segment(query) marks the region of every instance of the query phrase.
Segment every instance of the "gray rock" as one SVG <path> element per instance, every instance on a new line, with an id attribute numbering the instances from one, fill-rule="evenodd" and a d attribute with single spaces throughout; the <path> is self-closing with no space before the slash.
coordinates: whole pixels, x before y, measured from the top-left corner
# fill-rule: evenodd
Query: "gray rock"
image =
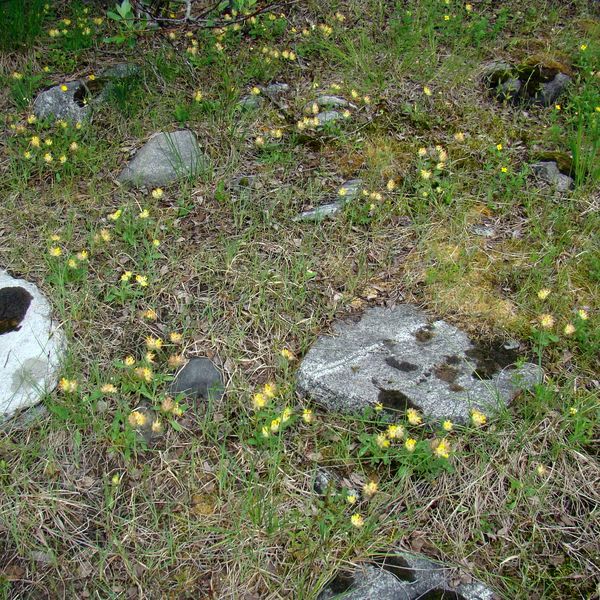
<path id="1" fill-rule="evenodd" d="M 332 479 L 329 473 L 323 469 L 319 469 L 315 474 L 313 482 L 313 489 L 317 494 L 322 496 L 326 495 L 333 485 L 331 479 Z"/>
<path id="2" fill-rule="evenodd" d="M 50 391 L 57 385 L 60 363 L 66 347 L 64 335 L 51 316 L 51 306 L 36 286 L 21 279 L 15 279 L 5 271 L 0 271 L 0 422 L 10 418 L 19 411 L 32 406 L 39 402 L 45 393 Z"/>
<path id="3" fill-rule="evenodd" d="M 357 107 L 344 98 L 332 95 L 323 95 L 318 97 L 313 101 L 306 104 L 305 108 L 305 112 L 311 112 L 312 108 L 315 103 L 322 108 L 329 108 L 333 109 L 338 108 L 345 108 L 350 107 L 355 108 Z"/>
<path id="4" fill-rule="evenodd" d="M 533 173 L 542 181 L 556 187 L 557 191 L 565 192 L 571 189 L 574 184 L 574 180 L 569 176 L 561 173 L 556 162 L 552 161 L 542 161 L 531 165 Z"/>
<path id="5" fill-rule="evenodd" d="M 517 98 L 522 88 L 522 82 L 517 78 L 510 78 L 500 83 L 499 83 L 496 89 L 497 96 L 498 96 L 502 99 L 511 100 Z"/>
<path id="6" fill-rule="evenodd" d="M 572 80 L 569 76 L 563 73 L 558 73 L 551 81 L 540 84 L 540 89 L 536 99 L 536 102 L 546 107 L 554 105 L 554 104 L 562 94 Z"/>
<path id="7" fill-rule="evenodd" d="M 318 127 L 322 127 L 328 123 L 332 123 L 341 119 L 343 119 L 343 115 L 336 111 L 333 110 L 321 112 L 316 115 L 318 122 Z"/>
<path id="8" fill-rule="evenodd" d="M 473 233 L 481 237 L 490 238 L 494 237 L 496 234 L 495 228 L 490 225 L 475 225 L 470 228 Z"/>
<path id="9" fill-rule="evenodd" d="M 203 160 L 195 134 L 189 130 L 181 130 L 170 133 L 157 133 L 151 136 L 144 146 L 139 150 L 118 177 L 118 182 L 134 185 L 138 187 L 153 187 L 168 184 L 182 178 L 197 175 Z"/>
<path id="10" fill-rule="evenodd" d="M 33 111 L 36 117 L 41 119 L 52 117 L 77 122 L 81 122 L 89 117 L 91 110 L 91 105 L 82 103 L 86 95 L 86 90 L 84 82 L 77 80 L 63 84 L 67 87 L 67 91 L 63 91 L 60 85 L 55 86 L 38 94 L 33 105 Z"/>
<path id="11" fill-rule="evenodd" d="M 245 109 L 255 109 L 260 107 L 264 102 L 264 97 L 257 95 L 245 95 L 240 99 L 238 103 L 238 107 Z"/>
<path id="12" fill-rule="evenodd" d="M 141 70 L 138 65 L 131 63 L 119 63 L 102 71 L 101 76 L 102 78 L 111 79 L 124 79 L 136 76 L 140 74 Z"/>
<path id="13" fill-rule="evenodd" d="M 286 93 L 289 89 L 289 85 L 285 83 L 276 82 L 266 86 L 263 90 L 265 94 L 273 96 L 277 96 Z"/>
<path id="14" fill-rule="evenodd" d="M 338 199 L 303 212 L 294 218 L 294 221 L 319 221 L 329 217 L 333 217 L 337 213 L 342 210 L 345 205 L 355 199 L 358 195 L 363 185 L 362 179 L 353 179 L 343 183 L 340 187 L 346 189 L 346 196 L 338 196 Z"/>
<path id="15" fill-rule="evenodd" d="M 297 374 L 297 389 L 328 410 L 346 413 L 360 412 L 380 401 L 387 409 L 402 412 L 409 407 L 418 408 L 429 421 L 449 418 L 462 423 L 469 421 L 471 409 L 477 409 L 487 414 L 507 404 L 523 389 L 531 386 L 540 380 L 542 372 L 535 364 L 526 363 L 517 369 L 514 365 L 517 355 L 499 347 L 489 349 L 473 344 L 465 333 L 442 320 L 430 322 L 426 315 L 413 305 L 399 305 L 389 309 L 369 308 L 358 322 L 338 322 L 334 327 L 335 336 L 321 336 L 303 359 Z"/>
<path id="16" fill-rule="evenodd" d="M 458 569 L 450 568 L 420 555 L 401 551 L 378 557 L 376 563 L 368 563 L 360 565 L 352 572 L 341 573 L 319 594 L 318 600 L 342 599 L 349 600 L 418 600 L 426 598 L 445 598 L 457 600 L 492 600 L 496 597 L 493 591 L 480 582 L 464 583 L 453 586 L 453 581 L 458 579 Z"/>
<path id="17" fill-rule="evenodd" d="M 178 373 L 170 388 L 170 392 L 174 395 L 182 393 L 191 398 L 196 399 L 210 399 L 218 400 L 222 398 L 224 393 L 224 385 L 221 373 L 215 366 L 211 360 L 205 357 L 195 357 L 190 360 Z"/>

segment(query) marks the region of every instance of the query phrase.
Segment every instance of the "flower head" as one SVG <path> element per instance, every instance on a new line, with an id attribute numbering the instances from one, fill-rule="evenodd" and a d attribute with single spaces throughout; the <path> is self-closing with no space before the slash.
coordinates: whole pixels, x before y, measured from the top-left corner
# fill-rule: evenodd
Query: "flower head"
<path id="1" fill-rule="evenodd" d="M 277 388 L 275 384 L 271 382 L 267 382 L 263 387 L 263 391 L 264 395 L 268 398 L 274 398 L 277 393 Z"/>
<path id="2" fill-rule="evenodd" d="M 416 409 L 411 408 L 407 409 L 406 414 L 408 421 L 411 425 L 418 425 L 422 423 L 422 417 Z"/>
<path id="3" fill-rule="evenodd" d="M 59 246 L 55 246 L 55 247 L 50 248 L 49 252 L 50 256 L 54 257 L 58 257 L 62 255 L 62 250 Z"/>
<path id="4" fill-rule="evenodd" d="M 405 433 L 404 428 L 400 425 L 393 424 L 388 426 L 387 432 L 387 436 L 390 440 L 401 439 L 403 438 Z"/>
<path id="5" fill-rule="evenodd" d="M 552 329 L 555 323 L 555 320 L 553 316 L 549 314 L 543 314 L 539 316 L 538 320 L 540 324 L 543 329 Z"/>
<path id="6" fill-rule="evenodd" d="M 442 426 L 443 429 L 448 432 L 452 430 L 453 429 L 453 425 L 452 421 L 448 420 L 444 420 L 446 421 L 443 421 Z"/>
<path id="7" fill-rule="evenodd" d="M 423 89 L 423 93 L 428 97 L 432 95 L 432 91 L 431 90 L 428 86 L 424 86 Z"/>
<path id="8" fill-rule="evenodd" d="M 59 387 L 62 392 L 67 393 L 74 393 L 78 388 L 78 384 L 77 380 L 70 380 L 66 378 L 62 378 L 59 383 Z"/>
<path id="9" fill-rule="evenodd" d="M 435 455 L 441 458 L 449 458 L 450 452 L 450 446 L 446 440 L 439 440 L 434 447 L 434 451 Z"/>
<path id="10" fill-rule="evenodd" d="M 140 411 L 134 410 L 129 414 L 128 419 L 129 424 L 133 427 L 144 427 L 147 423 L 148 419 L 146 415 Z"/>
<path id="11" fill-rule="evenodd" d="M 135 373 L 138 378 L 148 383 L 152 381 L 154 376 L 152 370 L 148 367 L 139 367 L 135 369 Z"/>
<path id="12" fill-rule="evenodd" d="M 405 443 L 405 447 L 407 451 L 412 452 L 416 449 L 417 441 L 413 438 L 408 438 Z"/>
<path id="13" fill-rule="evenodd" d="M 474 409 L 471 413 L 471 419 L 474 425 L 479 426 L 485 425 L 487 421 L 487 416 L 478 410 Z"/>
<path id="14" fill-rule="evenodd" d="M 551 290 L 546 288 L 542 288 L 544 289 L 540 289 L 537 293 L 538 298 L 543 301 L 544 300 L 546 300 L 551 293 Z"/>
<path id="15" fill-rule="evenodd" d="M 563 331 L 564 335 L 569 336 L 573 335 L 576 331 L 576 330 L 575 326 L 571 323 L 567 323 L 564 328 Z"/>
<path id="16" fill-rule="evenodd" d="M 390 445 L 390 441 L 387 437 L 385 433 L 381 433 L 376 435 L 375 440 L 377 446 L 382 449 L 388 448 Z"/>
<path id="17" fill-rule="evenodd" d="M 135 360 L 133 356 L 127 356 L 124 360 L 124 364 L 127 366 L 132 366 L 135 364 Z"/>
<path id="18" fill-rule="evenodd" d="M 152 190 L 151 195 L 154 199 L 160 199 L 163 197 L 164 193 L 165 192 L 161 189 L 163 188 L 156 188 Z"/>
<path id="19" fill-rule="evenodd" d="M 363 493 L 366 498 L 370 498 L 371 497 L 376 493 L 378 489 L 378 485 L 375 481 L 371 480 L 363 486 Z"/>
<path id="20" fill-rule="evenodd" d="M 147 347 L 151 350 L 160 350 L 162 347 L 163 343 L 162 339 L 153 337 L 151 336 L 147 336 L 145 342 Z"/>
<path id="21" fill-rule="evenodd" d="M 100 391 L 105 394 L 109 394 L 118 392 L 117 391 L 117 387 L 112 384 L 108 383 L 101 386 Z"/>
<path id="22" fill-rule="evenodd" d="M 584 321 L 588 320 L 589 316 L 588 311 L 582 308 L 577 311 L 577 314 L 580 319 Z"/>
<path id="23" fill-rule="evenodd" d="M 358 513 L 356 513 L 352 515 L 350 520 L 353 527 L 358 528 L 358 529 L 363 527 L 364 525 L 364 518 Z"/>

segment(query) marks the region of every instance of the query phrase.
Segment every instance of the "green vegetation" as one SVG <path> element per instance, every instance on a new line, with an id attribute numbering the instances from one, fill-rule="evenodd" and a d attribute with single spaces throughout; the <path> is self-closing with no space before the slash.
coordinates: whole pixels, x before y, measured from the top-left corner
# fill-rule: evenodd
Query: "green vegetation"
<path id="1" fill-rule="evenodd" d="M 105 15 L 83 3 L 0 2 L 3 157 L 0 161 L 0 266 L 39 285 L 50 299 L 70 343 L 60 386 L 43 400 L 47 411 L 26 428 L 13 421 L 0 429 L 0 597 L 313 598 L 340 567 L 398 545 L 460 564 L 507 598 L 589 599 L 599 592 L 598 357 L 600 353 L 598 214 L 600 171 L 600 23 L 591 3 L 412 1 L 349 0 L 302 3 L 269 10 L 263 2 L 224 3 L 194 26 L 180 23 L 181 3 L 167 5 L 165 27 L 134 19 L 125 2 Z M 474 414 L 470 425 L 423 425 L 420 415 L 399 413 L 391 426 L 377 409 L 352 417 L 325 413 L 295 393 L 295 372 L 302 355 L 335 318 L 360 314 L 367 306 L 410 301 L 480 337 L 522 340 L 526 356 L 546 368 L 546 381 L 499 415 Z M 115 178 L 131 154 L 153 131 L 194 130 L 208 159 L 197 178 L 143 192 L 120 187 Z M 481 81 L 482 65 L 499 57 L 514 65 L 541 54 L 568 67 L 573 82 L 553 107 L 525 106 L 497 101 Z M 142 74 L 116 83 L 85 124 L 35 119 L 31 103 L 41 89 L 82 77 L 92 86 L 105 67 L 136 61 Z M 198 403 L 167 395 L 168 384 L 186 358 L 197 355 L 212 356 L 229 379 L 224 400 Z M 343 195 L 342 182 L 359 176 L 365 187 L 334 219 L 314 224 L 293 220 L 301 211 Z M 535 180 L 529 165 L 550 154 L 574 180 L 574 190 L 562 195 Z M 311 102 L 324 93 L 344 97 L 351 105 L 339 120 L 318 128 Z M 333 468 L 342 483 L 321 497 L 312 490 L 317 467 Z M 290 84 L 284 98 L 268 98 L 263 87 L 273 81 Z M 257 96 L 259 108 L 239 106 L 245 96 Z M 490 238 L 476 234 L 477 225 L 494 229 Z"/>

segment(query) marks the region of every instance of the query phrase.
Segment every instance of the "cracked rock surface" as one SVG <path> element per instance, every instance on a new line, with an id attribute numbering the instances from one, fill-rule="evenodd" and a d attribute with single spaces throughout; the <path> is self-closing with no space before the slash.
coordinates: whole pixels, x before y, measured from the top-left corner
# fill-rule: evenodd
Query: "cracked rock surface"
<path id="1" fill-rule="evenodd" d="M 334 335 L 320 337 L 302 361 L 297 376 L 298 390 L 328 410 L 345 413 L 360 412 L 380 401 L 387 409 L 402 412 L 411 407 L 420 410 L 427 420 L 451 419 L 460 423 L 468 422 L 472 408 L 488 414 L 509 404 L 520 391 L 531 386 L 540 380 L 543 372 L 535 365 L 528 362 L 516 367 L 517 353 L 500 345 L 488 347 L 473 343 L 465 332 L 442 320 L 432 320 L 416 306 L 406 304 L 388 308 L 372 308 L 367 310 L 358 322 L 342 321 L 334 325 Z"/>

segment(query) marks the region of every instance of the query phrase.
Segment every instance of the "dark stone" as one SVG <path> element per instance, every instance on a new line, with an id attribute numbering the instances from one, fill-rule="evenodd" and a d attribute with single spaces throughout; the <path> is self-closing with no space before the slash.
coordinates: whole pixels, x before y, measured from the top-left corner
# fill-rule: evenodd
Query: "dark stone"
<path id="1" fill-rule="evenodd" d="M 172 383 L 170 389 L 171 394 L 176 395 L 182 393 L 191 398 L 196 399 L 205 399 L 218 400 L 222 398 L 224 393 L 224 385 L 221 373 L 215 366 L 211 360 L 205 357 L 194 357 L 181 369 Z"/>

